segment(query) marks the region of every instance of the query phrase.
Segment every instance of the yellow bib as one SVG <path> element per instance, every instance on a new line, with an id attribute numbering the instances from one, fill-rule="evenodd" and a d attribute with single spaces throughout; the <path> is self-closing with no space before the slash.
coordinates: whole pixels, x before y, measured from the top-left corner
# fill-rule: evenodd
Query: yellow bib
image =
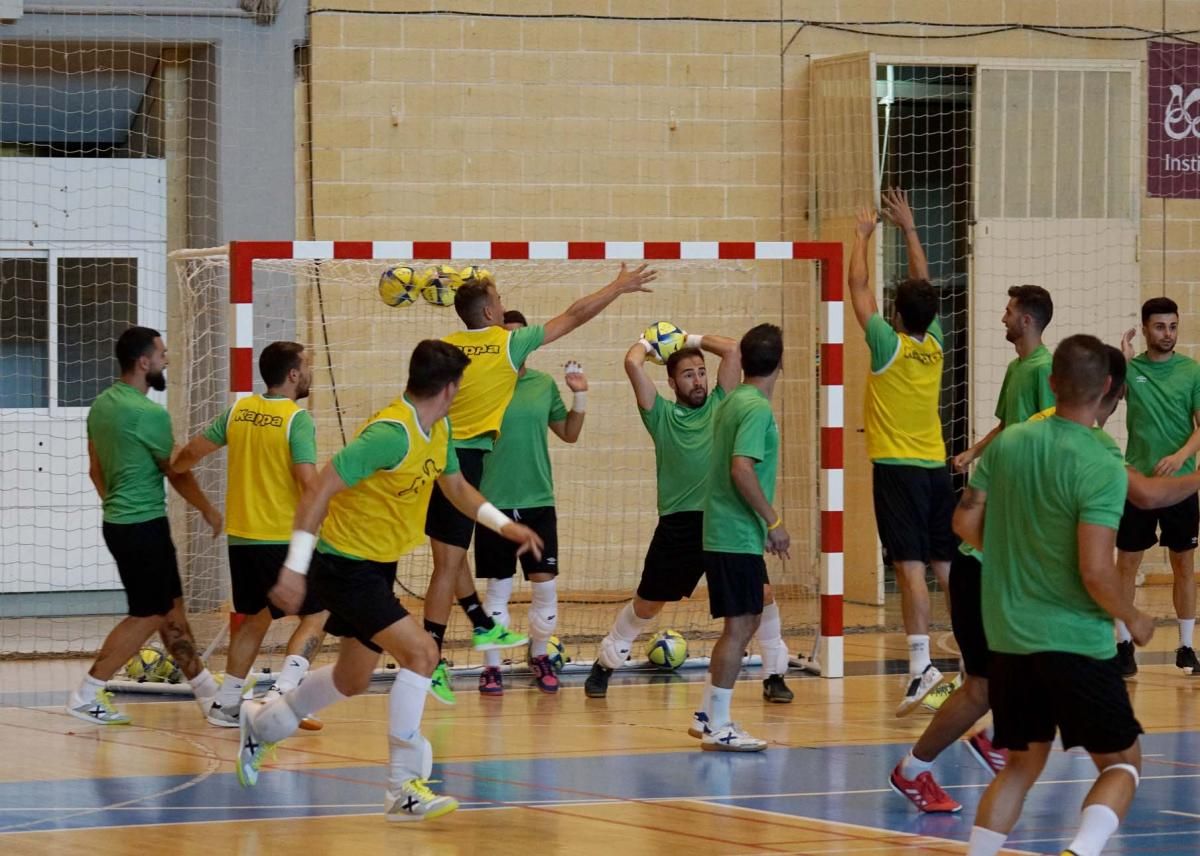
<path id="1" fill-rule="evenodd" d="M 239 399 L 230 410 L 226 427 L 227 465 L 226 527 L 229 535 L 254 540 L 287 542 L 291 535 L 294 512 L 300 497 L 300 489 L 292 476 L 289 437 L 293 418 L 302 408 L 289 398 L 270 398 L 254 395 Z"/>
<path id="2" fill-rule="evenodd" d="M 484 329 L 463 331 L 446 336 L 443 340 L 463 351 L 471 360 L 464 373 L 460 388 L 451 405 L 449 416 L 453 429 L 453 439 L 464 440 L 490 434 L 498 437 L 504 413 L 513 395 L 518 376 L 517 368 L 511 364 L 508 347 L 511 332 L 502 327 L 493 326 Z"/>
<path id="3" fill-rule="evenodd" d="M 927 333 L 921 342 L 906 334 L 898 333 L 899 347 L 890 364 L 868 376 L 864 421 L 869 459 L 910 459 L 924 461 L 945 461 L 946 454 L 938 408 L 943 364 L 943 351 L 935 337 Z"/>
<path id="4" fill-rule="evenodd" d="M 361 426 L 356 436 L 375 422 L 390 422 L 403 426 L 408 436 L 408 451 L 403 460 L 391 470 L 379 470 L 333 498 L 320 532 L 321 539 L 341 553 L 379 562 L 393 562 L 423 542 L 427 507 L 435 480 L 445 469 L 450 437 L 448 421 L 443 419 L 434 424 L 428 436 L 422 433 L 415 409 L 401 397 L 394 401 Z"/>

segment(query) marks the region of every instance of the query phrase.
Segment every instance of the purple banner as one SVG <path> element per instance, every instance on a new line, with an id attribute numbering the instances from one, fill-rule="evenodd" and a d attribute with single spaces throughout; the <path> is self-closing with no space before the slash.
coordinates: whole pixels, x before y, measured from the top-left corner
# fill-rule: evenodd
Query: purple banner
<path id="1" fill-rule="evenodd" d="M 1200 46 L 1161 42 L 1151 42 L 1148 47 L 1148 97 L 1147 196 L 1152 197 L 1179 198 L 1200 198 Z"/>

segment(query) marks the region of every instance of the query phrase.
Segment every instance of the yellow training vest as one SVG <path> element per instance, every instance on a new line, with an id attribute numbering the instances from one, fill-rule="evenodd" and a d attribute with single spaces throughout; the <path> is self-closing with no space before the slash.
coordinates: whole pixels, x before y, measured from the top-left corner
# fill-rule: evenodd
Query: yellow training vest
<path id="1" fill-rule="evenodd" d="M 517 368 L 512 365 L 509 354 L 509 340 L 512 334 L 503 327 L 492 326 L 484 329 L 462 331 L 447 336 L 442 340 L 462 350 L 472 360 L 465 370 L 460 388 L 451 405 L 449 416 L 453 429 L 453 439 L 464 440 L 490 434 L 499 437 L 502 419 L 514 392 L 518 376 Z"/>
<path id="2" fill-rule="evenodd" d="M 226 426 L 227 468 L 226 527 L 229 535 L 253 540 L 287 542 L 291 535 L 294 514 L 301 492 L 292 475 L 289 439 L 292 420 L 302 408 L 289 398 L 265 398 L 259 394 L 239 399 L 230 410 Z"/>
<path id="3" fill-rule="evenodd" d="M 946 457 L 940 417 L 938 410 L 943 362 L 942 348 L 933 335 L 927 333 L 921 342 L 904 333 L 897 333 L 899 348 L 890 363 L 868 377 L 865 408 L 865 427 L 869 459 L 908 459 L 924 461 L 944 461 Z"/>
<path id="4" fill-rule="evenodd" d="M 321 539 L 341 553 L 379 562 L 394 562 L 425 540 L 424 529 L 427 508 L 434 481 L 445 469 L 449 442 L 449 422 L 444 418 L 434 424 L 428 436 L 422 434 L 415 409 L 402 398 L 394 401 L 367 421 L 355 435 L 361 434 L 369 425 L 378 422 L 390 422 L 403 426 L 408 436 L 408 451 L 402 461 L 391 470 L 379 470 L 333 498 L 321 529 Z"/>

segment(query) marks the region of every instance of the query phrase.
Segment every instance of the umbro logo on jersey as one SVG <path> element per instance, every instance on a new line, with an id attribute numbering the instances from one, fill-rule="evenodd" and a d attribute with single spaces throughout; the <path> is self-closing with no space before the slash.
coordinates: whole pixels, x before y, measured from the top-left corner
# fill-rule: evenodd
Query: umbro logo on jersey
<path id="1" fill-rule="evenodd" d="M 557 562 L 556 557 L 549 557 L 544 560 L 547 565 L 556 566 Z"/>
<path id="2" fill-rule="evenodd" d="M 1142 375 L 1137 375 L 1135 381 L 1139 383 L 1144 383 L 1148 382 L 1148 379 Z"/>

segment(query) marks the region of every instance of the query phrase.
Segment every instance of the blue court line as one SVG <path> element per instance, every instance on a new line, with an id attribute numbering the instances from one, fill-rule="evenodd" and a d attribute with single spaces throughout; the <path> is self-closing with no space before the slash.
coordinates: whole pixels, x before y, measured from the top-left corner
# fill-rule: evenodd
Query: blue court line
<path id="1" fill-rule="evenodd" d="M 946 752 L 934 771 L 940 783 L 965 806 L 960 815 L 921 815 L 887 788 L 886 776 L 910 744 L 773 748 L 764 753 L 743 755 L 689 751 L 622 756 L 459 762 L 434 767 L 441 789 L 458 797 L 466 810 L 518 806 L 555 806 L 608 801 L 690 799 L 927 836 L 965 841 L 988 777 L 958 744 Z M 0 834 L 116 826 L 364 814 L 376 814 L 381 809 L 385 770 L 383 764 L 311 770 L 265 769 L 256 788 L 240 789 L 230 763 L 210 774 L 1 783 L 0 788 Z M 1163 756 L 1148 759 L 1134 808 L 1106 853 L 1182 856 L 1200 851 L 1200 732 L 1151 733 L 1143 739 L 1143 751 Z M 1096 774 L 1086 754 L 1054 753 L 1040 784 L 1030 794 L 1022 819 L 1010 840 L 1014 847 L 1043 852 L 1062 849 L 1074 833 L 1080 804 Z"/>

